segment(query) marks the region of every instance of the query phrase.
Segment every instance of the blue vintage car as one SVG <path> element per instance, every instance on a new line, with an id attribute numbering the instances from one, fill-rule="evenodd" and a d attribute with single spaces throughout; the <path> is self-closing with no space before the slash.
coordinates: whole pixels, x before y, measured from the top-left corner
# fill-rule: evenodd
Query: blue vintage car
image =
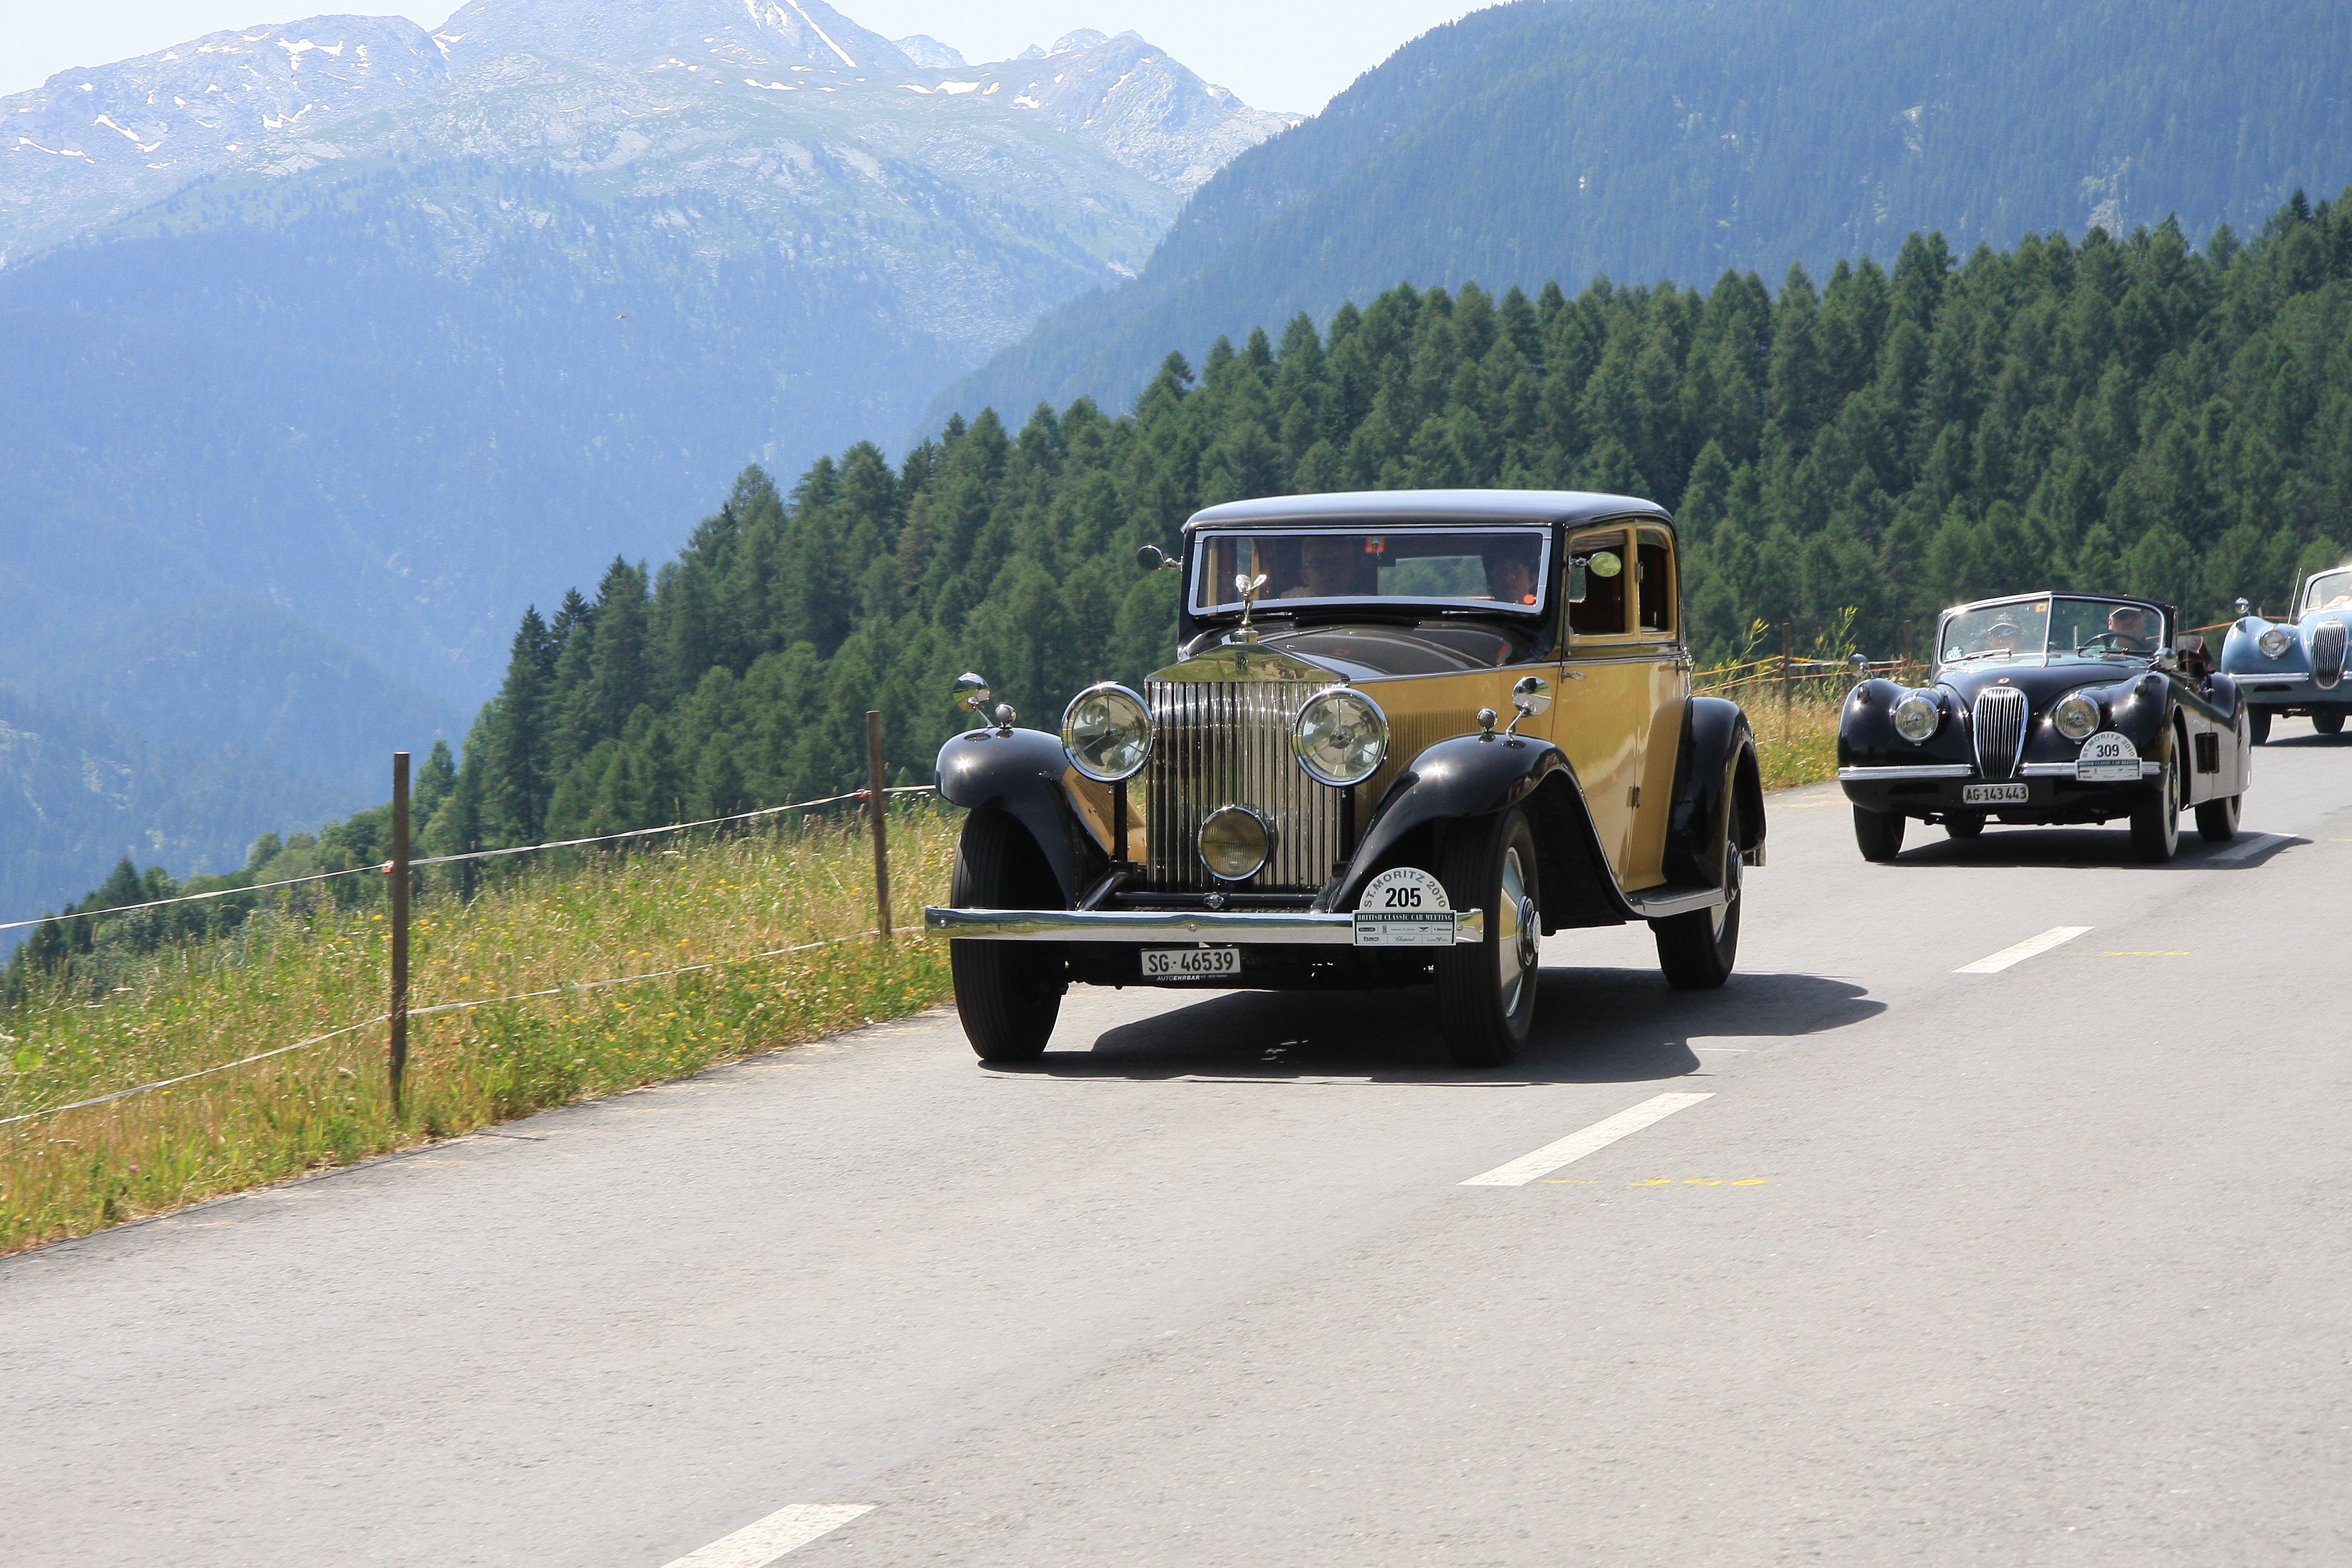
<path id="1" fill-rule="evenodd" d="M 2313 574 L 2298 587 L 2293 620 L 2276 621 L 2247 614 L 2247 600 L 2238 600 L 2240 617 L 2228 633 L 2221 657 L 2221 669 L 2234 677 L 2250 705 L 2252 739 L 2258 744 L 2266 740 L 2274 715 L 2305 713 L 2321 734 L 2340 735 L 2352 705 L 2352 682 L 2346 681 L 2347 623 L 2352 623 L 2352 564 Z"/>

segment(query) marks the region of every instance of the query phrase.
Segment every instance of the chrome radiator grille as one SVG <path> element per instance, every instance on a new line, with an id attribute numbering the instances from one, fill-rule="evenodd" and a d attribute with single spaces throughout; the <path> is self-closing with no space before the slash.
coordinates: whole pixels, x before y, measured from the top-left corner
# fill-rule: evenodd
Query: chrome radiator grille
<path id="1" fill-rule="evenodd" d="M 2013 687 L 1994 686 L 1985 689 L 1976 698 L 1972 711 L 1973 740 L 1978 769 L 1986 781 L 2006 781 L 2014 774 L 2021 751 L 2028 704 L 2024 692 Z"/>
<path id="2" fill-rule="evenodd" d="M 2346 660 L 2347 634 L 2345 623 L 2341 619 L 2330 619 L 2314 627 L 2310 637 L 2311 661 L 2315 683 L 2323 689 L 2332 689 L 2343 676 Z"/>
<path id="3" fill-rule="evenodd" d="M 1197 854 L 1196 837 L 1202 819 L 1219 806 L 1234 804 L 1255 807 L 1272 826 L 1271 854 L 1266 867 L 1239 889 L 1253 891 L 1311 891 L 1324 885 L 1340 851 L 1340 792 L 1315 782 L 1299 767 L 1290 746 L 1291 723 L 1303 701 L 1328 682 L 1181 682 L 1148 680 L 1145 694 L 1155 719 L 1158 741 L 1143 778 L 1148 829 L 1147 888 L 1162 891 L 1206 891 L 1223 886 L 1209 874 Z"/>

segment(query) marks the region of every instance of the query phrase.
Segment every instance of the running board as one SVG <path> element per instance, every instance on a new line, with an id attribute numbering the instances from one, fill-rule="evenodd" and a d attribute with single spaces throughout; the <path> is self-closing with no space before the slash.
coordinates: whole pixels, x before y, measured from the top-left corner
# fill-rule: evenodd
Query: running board
<path id="1" fill-rule="evenodd" d="M 1623 894 L 1625 900 L 1643 919 L 1654 921 L 1701 910 L 1711 910 L 1722 908 L 1728 902 L 1721 888 L 1694 889 L 1667 888 Z"/>

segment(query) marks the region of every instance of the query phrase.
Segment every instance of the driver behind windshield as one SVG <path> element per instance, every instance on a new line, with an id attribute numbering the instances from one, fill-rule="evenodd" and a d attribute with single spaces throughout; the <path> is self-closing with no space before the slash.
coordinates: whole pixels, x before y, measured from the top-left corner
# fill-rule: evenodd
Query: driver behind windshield
<path id="1" fill-rule="evenodd" d="M 1490 597 L 1499 603 L 1533 606 L 1538 603 L 1538 545 L 1533 542 L 1510 541 L 1490 543 L 1481 552 Z"/>
<path id="2" fill-rule="evenodd" d="M 2147 635 L 2147 614 L 2143 607 L 2128 605 L 2118 605 L 2111 611 L 2107 619 L 2108 642 L 2116 651 L 2146 655 L 2155 651 L 2155 643 Z"/>
<path id="3" fill-rule="evenodd" d="M 1363 597 L 1378 595 L 1376 559 L 1366 551 L 1364 539 L 1357 535 L 1326 535 L 1307 536 L 1301 548 L 1300 583 L 1280 593 L 1282 599 Z"/>

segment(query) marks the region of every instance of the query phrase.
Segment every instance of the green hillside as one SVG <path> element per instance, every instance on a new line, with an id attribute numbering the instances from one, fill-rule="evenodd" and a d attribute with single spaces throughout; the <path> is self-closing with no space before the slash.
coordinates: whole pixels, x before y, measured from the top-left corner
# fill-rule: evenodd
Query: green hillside
<path id="1" fill-rule="evenodd" d="M 1912 230 L 1941 230 L 1958 253 L 2048 230 L 2122 232 L 2176 215 L 2189 234 L 2253 225 L 2297 188 L 2334 189 L 2352 176 L 2352 9 L 2327 0 L 2258 0 L 2226 7 L 2182 0 L 1620 0 L 1530 1 L 1476 13 L 1407 46 L 1301 128 L 1240 156 L 1194 197 L 1139 279 L 1076 300 L 932 404 L 928 427 L 984 405 L 1019 409 L 1089 395 L 1123 407 L 1171 343 L 1200 343 L 1305 310 L 1317 318 L 1393 285 L 1478 278 L 1489 285 L 1712 279 L 1728 267 L 1777 276 L 1794 259 L 1823 274 L 1838 257 L 1891 258 Z"/>
<path id="2" fill-rule="evenodd" d="M 2276 599 L 2298 566 L 2341 557 L 2352 509 L 2352 194 L 2314 208 L 2297 196 L 2245 245 L 2225 230 L 2197 251 L 2174 229 L 2035 239 L 1956 263 L 1939 237 L 1909 238 L 1893 268 L 1838 265 L 1822 288 L 1794 268 L 1776 294 L 1752 275 L 1728 275 L 1709 290 L 1592 286 L 1576 294 L 1396 289 L 1337 313 L 1327 334 L 1306 321 L 1210 348 L 1198 378 L 1172 355 L 1131 416 L 1109 418 L 1084 401 L 1010 431 L 991 414 L 950 426 L 893 469 L 869 444 L 814 465 L 787 495 L 754 468 L 658 573 L 615 562 L 595 592 L 524 616 L 501 694 L 483 710 L 423 835 L 436 851 L 609 831 L 828 794 L 863 778 L 863 711 L 881 709 L 897 779 L 921 782 L 956 718 L 945 693 L 958 670 L 979 668 L 1030 722 L 1050 728 L 1076 689 L 1107 676 L 1133 679 L 1171 655 L 1174 584 L 1132 563 L 1139 542 L 1169 543 L 1198 506 L 1282 492 L 1426 486 L 1578 487 L 1653 495 L 1676 510 L 1689 544 L 1688 602 L 1695 639 L 1710 656 L 1738 645 L 1755 618 L 1793 626 L 1803 642 L 1846 624 L 1874 657 L 1916 646 L 1935 608 L 1963 596 L 2055 583 L 2154 593 L 2212 619 L 2237 593 Z"/>

